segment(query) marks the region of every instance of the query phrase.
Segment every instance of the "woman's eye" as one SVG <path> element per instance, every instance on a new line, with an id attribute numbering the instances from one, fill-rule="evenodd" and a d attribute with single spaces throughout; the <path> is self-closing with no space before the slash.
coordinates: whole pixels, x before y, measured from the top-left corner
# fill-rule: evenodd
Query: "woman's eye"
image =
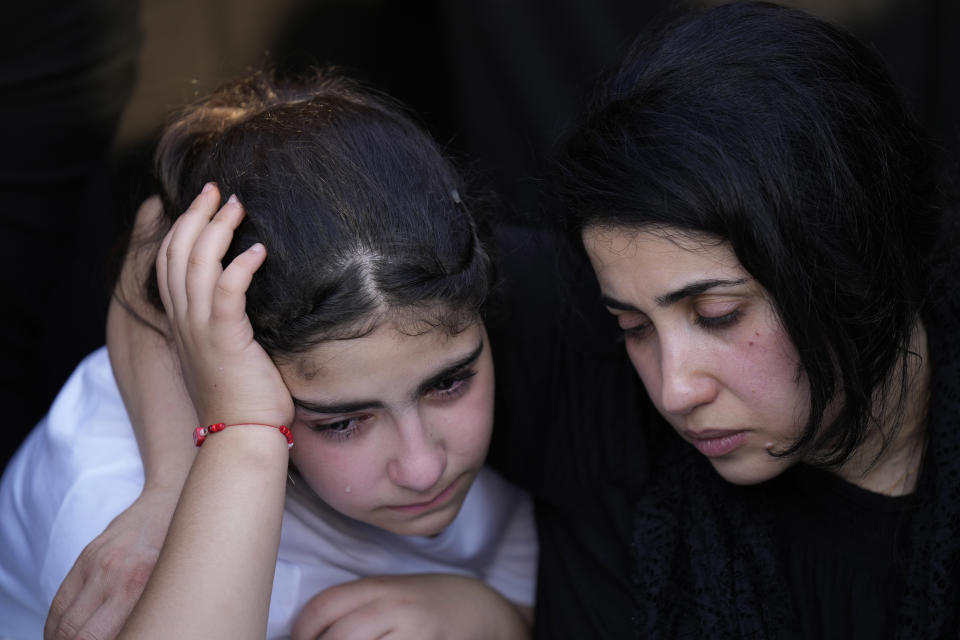
<path id="1" fill-rule="evenodd" d="M 647 315 L 640 312 L 631 311 L 623 312 L 608 307 L 609 312 L 614 315 L 620 330 L 616 341 L 623 342 L 640 340 L 647 337 L 653 330 L 652 323 Z"/>
<path id="2" fill-rule="evenodd" d="M 723 315 L 713 316 L 697 314 L 695 322 L 700 326 L 710 330 L 717 329 L 722 329 L 734 325 L 740 318 L 740 310 L 734 310 Z"/>
<path id="3" fill-rule="evenodd" d="M 431 389 L 426 393 L 427 397 L 434 399 L 441 399 L 445 400 L 460 397 L 469 389 L 470 380 L 477 372 L 470 370 L 443 379 L 434 384 Z"/>
<path id="4" fill-rule="evenodd" d="M 631 327 L 622 328 L 618 337 L 619 341 L 625 341 L 640 340 L 646 338 L 652 330 L 651 324 L 647 322 Z"/>

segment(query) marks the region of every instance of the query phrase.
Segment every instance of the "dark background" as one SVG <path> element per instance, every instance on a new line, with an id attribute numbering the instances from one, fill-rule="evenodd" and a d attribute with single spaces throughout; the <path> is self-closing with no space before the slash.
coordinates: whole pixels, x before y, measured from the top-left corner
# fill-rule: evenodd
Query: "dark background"
<path id="1" fill-rule="evenodd" d="M 337 63 L 405 102 L 460 164 L 501 193 L 503 217 L 521 219 L 536 211 L 539 181 L 550 146 L 580 111 L 598 74 L 615 64 L 629 40 L 651 17 L 672 3 L 664 0 L 142 0 L 44 0 L 7 11 L 0 47 L 0 228 L 4 247 L 0 254 L 0 404 L 5 414 L 0 446 L 0 467 L 48 406 L 77 361 L 103 343 L 105 313 L 126 226 L 141 199 L 149 193 L 149 151 L 166 111 L 234 76 L 265 64 L 291 69 L 314 63 Z M 847 26 L 885 56 L 919 120 L 950 156 L 957 147 L 960 104 L 956 74 L 960 4 L 952 0 L 811 0 L 789 2 Z"/>

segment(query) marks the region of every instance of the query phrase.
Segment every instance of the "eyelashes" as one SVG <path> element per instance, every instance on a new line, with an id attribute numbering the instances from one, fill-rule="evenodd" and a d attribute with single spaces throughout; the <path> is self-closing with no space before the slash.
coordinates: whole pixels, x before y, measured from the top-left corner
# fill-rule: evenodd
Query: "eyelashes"
<path id="1" fill-rule="evenodd" d="M 470 385 L 470 381 L 478 372 L 474 369 L 465 369 L 439 381 L 424 394 L 430 399 L 449 400 L 457 398 L 465 394 L 469 389 Z"/>
<path id="2" fill-rule="evenodd" d="M 704 316 L 698 314 L 695 320 L 697 325 L 709 330 L 717 330 L 726 328 L 735 324 L 739 319 L 741 314 L 739 310 L 735 310 L 720 316 Z"/>
<path id="3" fill-rule="evenodd" d="M 310 425 L 310 428 L 318 433 L 322 436 L 333 441 L 339 442 L 347 440 L 358 432 L 364 421 L 368 420 L 371 416 L 363 415 L 338 420 L 333 422 L 325 423 L 315 423 Z"/>
<path id="4" fill-rule="evenodd" d="M 739 309 L 737 309 L 719 316 L 705 316 L 697 313 L 693 321 L 697 326 L 709 331 L 720 331 L 734 326 L 741 318 L 742 314 Z M 650 322 L 645 322 L 635 326 L 622 329 L 617 338 L 617 342 L 623 342 L 629 340 L 640 340 L 645 338 L 652 332 L 652 326 Z"/>
<path id="5" fill-rule="evenodd" d="M 624 342 L 630 340 L 639 340 L 645 338 L 650 332 L 650 323 L 645 323 L 634 327 L 622 329 L 617 335 L 616 338 L 617 342 Z"/>
<path id="6" fill-rule="evenodd" d="M 376 419 L 376 413 L 363 413 L 358 415 L 342 417 L 328 422 L 320 422 L 305 420 L 308 427 L 322 437 L 333 442 L 343 442 L 362 432 L 364 428 L 370 426 Z M 438 381 L 422 393 L 422 397 L 428 401 L 441 403 L 454 401 L 465 395 L 471 389 L 471 380 L 477 373 L 476 369 L 469 367 L 452 374 Z"/>

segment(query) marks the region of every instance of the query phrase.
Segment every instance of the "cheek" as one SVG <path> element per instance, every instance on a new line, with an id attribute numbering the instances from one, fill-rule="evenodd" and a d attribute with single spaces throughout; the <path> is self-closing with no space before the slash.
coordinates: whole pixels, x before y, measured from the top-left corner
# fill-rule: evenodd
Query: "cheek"
<path id="1" fill-rule="evenodd" d="M 299 439 L 291 452 L 291 459 L 299 472 L 316 494 L 327 503 L 342 510 L 341 505 L 362 501 L 367 492 L 367 488 L 376 484 L 377 470 L 383 467 L 360 447 L 351 447 L 349 441 L 342 445 L 331 443 L 318 443 L 316 434 L 309 432 L 304 434 L 304 445 L 301 449 Z M 308 440 L 312 436 L 314 440 Z"/>
<path id="2" fill-rule="evenodd" d="M 447 410 L 440 410 L 436 415 L 436 424 L 450 453 L 471 461 L 482 461 L 486 456 L 493 428 L 493 383 L 492 376 L 482 376 L 478 375 L 473 390 L 454 406 Z"/>
<path id="3" fill-rule="evenodd" d="M 729 353 L 725 361 L 726 373 L 724 377 L 743 400 L 781 418 L 781 423 L 800 424 L 804 423 L 809 401 L 809 388 L 804 377 L 799 375 L 799 358 L 791 343 L 785 339 L 781 332 L 775 331 L 768 335 L 755 331 L 751 339 L 741 343 L 738 348 Z"/>

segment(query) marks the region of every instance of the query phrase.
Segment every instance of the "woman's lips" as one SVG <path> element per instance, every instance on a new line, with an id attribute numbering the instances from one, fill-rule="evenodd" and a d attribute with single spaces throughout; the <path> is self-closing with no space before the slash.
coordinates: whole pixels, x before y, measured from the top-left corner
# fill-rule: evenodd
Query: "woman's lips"
<path id="1" fill-rule="evenodd" d="M 730 453 L 744 444 L 747 436 L 747 431 L 736 431 L 706 430 L 699 432 L 686 432 L 687 438 L 697 450 L 707 457 L 720 457 Z"/>

